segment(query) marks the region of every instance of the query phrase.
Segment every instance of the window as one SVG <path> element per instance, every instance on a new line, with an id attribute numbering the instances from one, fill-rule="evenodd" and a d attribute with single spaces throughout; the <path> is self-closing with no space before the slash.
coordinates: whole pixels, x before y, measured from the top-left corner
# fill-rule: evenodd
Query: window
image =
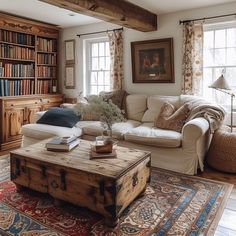
<path id="1" fill-rule="evenodd" d="M 221 92 L 208 88 L 221 74 L 224 70 L 224 75 L 232 89 L 233 92 L 236 93 L 236 22 L 229 22 L 227 23 L 222 23 L 207 25 L 204 28 L 204 35 L 203 68 L 203 87 L 202 85 L 203 96 L 209 100 L 213 100 L 220 104 L 225 105 L 230 104 L 230 97 Z"/>
<path id="2" fill-rule="evenodd" d="M 85 94 L 87 95 L 94 94 L 99 94 L 99 92 L 104 91 L 110 91 L 111 87 L 110 70 L 110 52 L 108 38 L 100 38 L 98 39 L 86 40 L 86 67 L 85 80 L 86 90 Z"/>

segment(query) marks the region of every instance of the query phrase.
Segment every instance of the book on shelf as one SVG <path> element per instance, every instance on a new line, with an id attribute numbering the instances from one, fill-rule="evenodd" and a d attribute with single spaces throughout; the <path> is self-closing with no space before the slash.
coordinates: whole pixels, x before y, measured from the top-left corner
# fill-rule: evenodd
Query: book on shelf
<path id="1" fill-rule="evenodd" d="M 18 46 L 10 45 L 5 44 L 0 42 L 0 57 L 5 58 L 9 58 L 23 60 L 34 60 L 34 49 L 26 48 Z"/>
<path id="2" fill-rule="evenodd" d="M 51 52 L 55 52 L 56 50 L 56 41 L 55 39 L 51 39 L 43 38 L 38 37 L 38 50 L 40 51 Z"/>
<path id="3" fill-rule="evenodd" d="M 46 142 L 45 148 L 46 146 L 47 150 L 52 151 L 69 151 L 76 147 L 80 142 L 80 139 L 77 138 L 72 141 L 68 143 L 62 143 L 62 141 L 61 137 L 59 137 L 51 139 L 47 144 Z"/>
<path id="4" fill-rule="evenodd" d="M 14 80 L 0 79 L 0 96 L 10 96 L 27 95 L 34 94 L 34 89 L 35 81 L 33 80 L 28 80 L 24 79 L 18 80 Z"/>
<path id="5" fill-rule="evenodd" d="M 0 41 L 12 43 L 20 44 L 28 46 L 34 46 L 34 38 L 36 38 L 32 35 L 29 35 L 29 34 L 14 32 L 0 29 Z"/>

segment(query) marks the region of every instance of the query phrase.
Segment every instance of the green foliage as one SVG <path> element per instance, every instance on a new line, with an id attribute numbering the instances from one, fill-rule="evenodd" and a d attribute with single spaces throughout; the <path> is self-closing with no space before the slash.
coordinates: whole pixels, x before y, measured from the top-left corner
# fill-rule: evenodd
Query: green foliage
<path id="1" fill-rule="evenodd" d="M 90 113 L 96 116 L 100 117 L 100 120 L 104 129 L 111 130 L 112 128 L 112 124 L 116 123 L 117 122 L 121 122 L 125 120 L 122 112 L 119 108 L 119 107 L 114 104 L 111 100 L 106 101 L 101 97 L 93 95 L 87 98 L 88 104 L 87 106 L 79 106 L 78 108 L 78 112 L 83 115 L 83 112 Z"/>

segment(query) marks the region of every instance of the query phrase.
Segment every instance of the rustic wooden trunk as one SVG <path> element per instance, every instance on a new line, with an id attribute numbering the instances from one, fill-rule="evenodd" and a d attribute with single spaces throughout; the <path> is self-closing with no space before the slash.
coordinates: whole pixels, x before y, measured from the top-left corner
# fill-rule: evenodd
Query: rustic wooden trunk
<path id="1" fill-rule="evenodd" d="M 70 152 L 62 153 L 47 151 L 45 147 L 46 140 L 25 148 L 22 148 L 11 152 L 11 179 L 18 187 L 22 186 L 52 195 L 56 199 L 67 201 L 77 205 L 85 207 L 102 214 L 105 218 L 107 223 L 113 225 L 116 223 L 118 218 L 123 211 L 137 196 L 145 191 L 147 182 L 150 181 L 150 153 L 148 152 L 121 147 L 117 147 L 117 158 L 113 159 L 104 159 L 90 160 L 90 142 L 82 140 L 79 146 Z"/>

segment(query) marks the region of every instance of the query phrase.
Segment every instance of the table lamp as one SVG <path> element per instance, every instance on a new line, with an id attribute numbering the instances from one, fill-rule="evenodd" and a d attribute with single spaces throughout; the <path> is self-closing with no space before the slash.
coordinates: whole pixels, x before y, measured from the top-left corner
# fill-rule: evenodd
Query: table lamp
<path id="1" fill-rule="evenodd" d="M 223 72 L 220 77 L 212 84 L 208 87 L 211 88 L 212 88 L 227 94 L 231 96 L 231 123 L 230 121 L 231 132 L 232 134 L 233 124 L 233 100 L 235 96 L 234 93 L 226 91 L 229 90 L 231 90 L 230 85 L 229 87 L 228 83 L 224 77 Z"/>

